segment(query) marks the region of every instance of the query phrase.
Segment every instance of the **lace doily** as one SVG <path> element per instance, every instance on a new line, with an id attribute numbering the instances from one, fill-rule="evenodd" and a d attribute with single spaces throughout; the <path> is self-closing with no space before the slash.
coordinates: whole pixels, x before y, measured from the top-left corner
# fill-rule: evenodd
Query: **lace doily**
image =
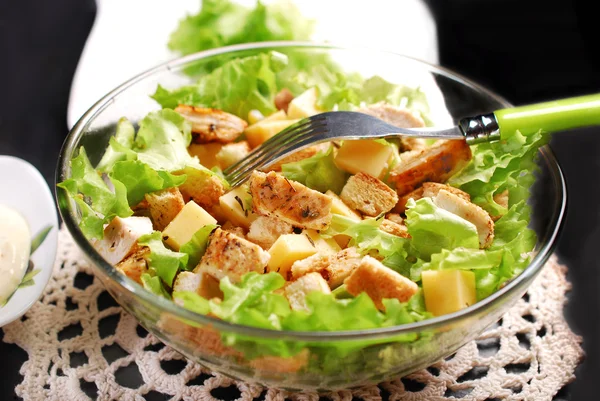
<path id="1" fill-rule="evenodd" d="M 259 399 L 269 401 L 319 401 L 319 395 L 312 393 L 290 393 L 235 381 L 210 371 L 184 358 L 149 334 L 115 303 L 86 264 L 64 227 L 60 232 L 58 253 L 53 275 L 41 299 L 19 320 L 4 327 L 4 341 L 16 344 L 27 351 L 29 359 L 19 369 L 24 379 L 16 388 L 16 394 L 26 400 L 139 400 L 150 399 L 191 400 L 214 400 L 229 397 L 244 401 Z M 566 268 L 552 258 L 524 297 L 496 325 L 452 356 L 426 369 L 379 385 L 327 394 L 332 401 L 350 401 L 354 399 L 374 401 L 388 398 L 392 400 L 439 400 L 460 398 L 466 400 L 549 400 L 565 385 L 574 379 L 573 373 L 583 356 L 580 337 L 572 333 L 563 318 L 563 308 L 570 285 L 566 280 Z"/>

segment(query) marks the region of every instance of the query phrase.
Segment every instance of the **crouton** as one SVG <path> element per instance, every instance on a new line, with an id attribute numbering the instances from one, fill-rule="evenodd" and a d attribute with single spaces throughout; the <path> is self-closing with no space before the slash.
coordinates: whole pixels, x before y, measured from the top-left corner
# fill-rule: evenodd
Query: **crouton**
<path id="1" fill-rule="evenodd" d="M 264 272 L 265 267 L 269 261 L 270 255 L 257 245 L 224 230 L 217 228 L 211 237 L 205 253 L 202 258 L 199 264 L 194 270 L 195 273 L 201 272 L 205 272 L 220 280 L 225 277 L 229 277 L 232 282 L 236 283 L 240 281 L 242 276 L 247 273 L 252 271 L 260 273 Z"/>
<path id="2" fill-rule="evenodd" d="M 209 143 L 201 144 L 196 144 L 192 143 L 188 148 L 188 153 L 192 156 L 196 156 L 204 167 L 211 169 L 216 166 L 219 166 L 219 163 L 216 157 L 217 154 L 225 144 L 214 142 Z"/>
<path id="3" fill-rule="evenodd" d="M 250 147 L 247 141 L 239 141 L 241 142 L 231 143 L 223 146 L 215 156 L 221 168 L 224 169 L 236 163 L 240 160 L 247 156 L 250 152 Z"/>
<path id="4" fill-rule="evenodd" d="M 293 227 L 288 223 L 274 217 L 260 216 L 250 224 L 250 228 L 248 234 L 248 239 L 262 247 L 263 249 L 268 250 L 279 237 L 279 236 L 292 233 Z"/>
<path id="5" fill-rule="evenodd" d="M 488 248 L 492 243 L 494 236 L 494 223 L 490 216 L 485 210 L 478 206 L 451 192 L 444 190 L 440 190 L 437 195 L 432 199 L 435 205 L 456 215 L 474 224 L 478 233 L 480 248 Z"/>
<path id="6" fill-rule="evenodd" d="M 404 224 L 404 219 L 397 213 L 390 213 L 386 214 L 385 218 L 395 223 L 400 224 Z"/>
<path id="7" fill-rule="evenodd" d="M 227 143 L 231 142 L 238 138 L 247 126 L 246 121 L 232 114 L 217 109 L 196 107 L 184 105 L 180 105 L 173 110 L 180 114 L 191 123 L 193 142 L 198 143 L 216 142 Z"/>
<path id="8" fill-rule="evenodd" d="M 379 227 L 380 230 L 390 234 L 404 238 L 412 238 L 408 232 L 406 225 L 396 223 L 388 219 L 383 219 Z"/>
<path id="9" fill-rule="evenodd" d="M 242 238 L 246 238 L 246 233 L 243 227 L 241 227 L 237 226 L 230 221 L 226 221 L 221 227 L 223 230 L 229 232 L 238 236 Z"/>
<path id="10" fill-rule="evenodd" d="M 359 265 L 344 282 L 346 286 L 346 290 L 355 297 L 364 291 L 373 301 L 378 309 L 385 310 L 382 299 L 397 299 L 401 302 L 407 302 L 418 290 L 417 284 L 405 277 L 383 265 L 381 262 L 369 256 L 365 256 Z"/>
<path id="11" fill-rule="evenodd" d="M 92 244 L 104 259 L 111 264 L 115 265 L 137 250 L 137 245 L 138 239 L 143 235 L 153 233 L 153 228 L 151 220 L 146 217 L 131 216 L 126 218 L 115 217 L 104 229 L 103 239 L 99 240 L 95 239 L 91 241 Z"/>
<path id="12" fill-rule="evenodd" d="M 210 212 L 212 211 L 213 207 L 219 204 L 219 199 L 225 192 L 225 188 L 221 179 L 216 175 L 209 171 L 198 169 L 191 167 L 186 167 L 185 169 L 175 172 L 175 175 L 185 174 L 187 176 L 186 181 L 178 187 L 186 203 L 192 200 L 200 206 Z"/>
<path id="13" fill-rule="evenodd" d="M 294 95 L 293 94 L 289 89 L 285 88 L 282 89 L 282 90 L 275 95 L 274 102 L 275 107 L 279 110 L 283 110 L 287 112 L 290 102 L 294 99 Z"/>
<path id="14" fill-rule="evenodd" d="M 180 191 L 177 187 L 174 187 L 164 190 L 145 194 L 145 199 L 148 205 L 149 211 L 155 230 L 162 231 L 184 207 L 185 203 Z"/>
<path id="15" fill-rule="evenodd" d="M 148 269 L 148 265 L 147 260 L 150 254 L 150 249 L 147 247 L 138 246 L 134 252 L 115 266 L 118 271 L 140 284 L 142 284 L 141 277 L 142 273 L 147 273 Z"/>
<path id="16" fill-rule="evenodd" d="M 282 159 L 267 167 L 264 171 L 274 171 L 278 172 L 282 171 L 282 165 L 288 163 L 297 162 L 311 157 L 315 155 L 320 152 L 326 152 L 331 145 L 327 142 L 323 142 L 300 150 Z"/>
<path id="17" fill-rule="evenodd" d="M 472 156 L 469 145 L 463 140 L 450 140 L 446 141 L 438 141 L 431 146 L 419 152 L 412 152 L 405 157 L 406 153 L 402 154 L 401 161 L 390 173 L 389 180 L 395 185 L 398 196 L 403 196 L 417 188 L 424 182 L 435 182 L 442 183 L 446 181 L 453 175 L 466 166 Z"/>
<path id="18" fill-rule="evenodd" d="M 331 198 L 317 191 L 311 189 L 297 182 L 289 180 L 274 172 L 265 173 L 254 171 L 250 180 L 250 190 L 253 200 L 253 210 L 260 215 L 276 217 L 299 228 L 309 228 L 320 230 L 328 228 L 331 221 Z"/>
<path id="19" fill-rule="evenodd" d="M 195 273 L 186 271 L 182 271 L 177 276 L 174 282 L 173 289 L 174 292 L 189 291 L 196 293 L 202 297 L 209 300 L 213 298 L 223 299 L 223 294 L 219 287 L 219 281 L 210 275 L 204 272 Z M 179 303 L 177 299 L 174 302 Z"/>
<path id="20" fill-rule="evenodd" d="M 408 199 L 418 200 L 425 197 L 433 197 L 437 195 L 440 190 L 445 190 L 458 196 L 470 202 L 470 195 L 467 193 L 457 188 L 444 184 L 432 182 L 425 182 L 418 188 L 399 198 L 399 200 L 394 209 L 395 212 L 400 213 L 405 213 Z"/>
<path id="21" fill-rule="evenodd" d="M 378 179 L 367 174 L 361 172 L 351 177 L 350 177 L 340 193 L 340 197 L 348 206 L 359 211 L 368 216 L 378 216 L 379 214 L 389 212 L 398 201 L 398 197 L 395 191 Z"/>
<path id="22" fill-rule="evenodd" d="M 324 278 L 319 273 L 313 272 L 302 276 L 285 287 L 284 291 L 285 295 L 289 302 L 292 310 L 302 310 L 309 311 L 306 301 L 306 295 L 311 292 L 318 291 L 329 295 L 331 292 L 330 288 Z"/>
<path id="23" fill-rule="evenodd" d="M 327 282 L 330 288 L 334 289 L 340 286 L 344 281 L 360 263 L 362 258 L 357 252 L 354 247 L 350 247 L 335 254 L 327 254 L 319 253 L 304 259 L 294 262 L 291 268 L 291 274 L 292 280 L 296 280 L 305 275 L 311 273 L 319 273 Z"/>
<path id="24" fill-rule="evenodd" d="M 303 349 L 301 352 L 293 356 L 288 357 L 268 356 L 264 356 L 251 360 L 249 363 L 251 367 L 259 372 L 272 373 L 293 373 L 298 371 L 308 364 L 310 353 L 308 349 Z"/>

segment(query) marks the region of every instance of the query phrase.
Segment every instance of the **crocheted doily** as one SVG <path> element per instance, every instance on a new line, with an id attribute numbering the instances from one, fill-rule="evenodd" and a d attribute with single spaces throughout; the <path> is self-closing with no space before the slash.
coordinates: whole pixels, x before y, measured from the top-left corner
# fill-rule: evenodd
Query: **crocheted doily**
<path id="1" fill-rule="evenodd" d="M 186 400 L 212 400 L 224 398 L 224 394 L 246 401 L 258 398 L 267 401 L 319 401 L 319 395 L 312 393 L 290 393 L 235 381 L 210 371 L 184 358 L 149 334 L 115 303 L 83 260 L 71 237 L 64 228 L 60 232 L 58 253 L 53 275 L 41 299 L 19 320 L 4 327 L 4 341 L 16 344 L 27 351 L 29 359 L 19 369 L 24 379 L 16 388 L 16 394 L 26 400 L 132 400 L 155 399 Z M 565 385 L 574 379 L 574 371 L 583 356 L 580 337 L 571 332 L 563 317 L 563 308 L 570 285 L 566 280 L 566 268 L 552 258 L 526 294 L 495 326 L 448 358 L 424 370 L 378 385 L 327 394 L 332 401 L 374 400 L 442 400 L 454 397 L 469 400 L 503 399 L 520 400 L 550 400 Z"/>

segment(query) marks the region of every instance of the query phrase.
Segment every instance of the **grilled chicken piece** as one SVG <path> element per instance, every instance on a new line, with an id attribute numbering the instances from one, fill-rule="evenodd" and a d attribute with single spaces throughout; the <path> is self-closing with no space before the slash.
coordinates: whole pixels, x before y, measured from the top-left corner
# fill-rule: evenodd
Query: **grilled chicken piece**
<path id="1" fill-rule="evenodd" d="M 292 282 L 284 288 L 284 292 L 286 297 L 289 301 L 290 306 L 292 310 L 300 310 L 309 311 L 309 310 L 306 300 L 306 295 L 311 292 L 318 291 L 329 295 L 331 292 L 330 288 L 324 278 L 319 273 L 313 272 L 305 275 Z"/>
<path id="2" fill-rule="evenodd" d="M 280 172 L 282 169 L 282 165 L 285 164 L 295 162 L 306 159 L 315 155 L 320 152 L 324 152 L 328 150 L 331 145 L 327 142 L 317 144 L 300 150 L 278 161 L 274 164 L 266 168 L 265 171 L 273 171 Z"/>
<path id="3" fill-rule="evenodd" d="M 359 211 L 368 216 L 377 216 L 382 213 L 387 213 L 395 206 L 398 201 L 398 197 L 395 191 L 380 180 L 366 173 L 360 172 L 350 177 L 340 193 L 340 197 L 345 204 L 354 209 Z"/>
<path id="4" fill-rule="evenodd" d="M 96 249 L 111 265 L 115 265 L 137 250 L 137 242 L 140 237 L 145 234 L 149 234 L 153 232 L 153 228 L 151 220 L 146 217 L 141 217 L 133 216 L 125 218 L 115 217 L 107 226 L 104 230 L 104 235 L 102 240 L 93 240 L 92 244 Z"/>
<path id="5" fill-rule="evenodd" d="M 294 96 L 290 90 L 286 88 L 283 88 L 280 92 L 275 95 L 274 101 L 275 107 L 279 110 L 283 110 L 287 112 L 290 102 L 294 99 Z"/>
<path id="6" fill-rule="evenodd" d="M 400 198 L 394 209 L 395 212 L 400 213 L 404 213 L 406 209 L 406 204 L 409 199 L 418 200 L 425 197 L 433 197 L 438 194 L 440 190 L 445 190 L 458 196 L 470 202 L 470 195 L 467 193 L 457 188 L 444 184 L 433 182 L 426 182 L 420 187 L 412 191 Z"/>
<path id="7" fill-rule="evenodd" d="M 257 244 L 267 251 L 281 235 L 292 233 L 293 229 L 292 225 L 277 218 L 264 216 L 258 216 L 250 225 L 247 237 L 249 240 Z"/>
<path id="8" fill-rule="evenodd" d="M 406 109 L 404 109 L 381 102 L 376 104 L 359 109 L 358 111 L 378 118 L 388 123 L 401 128 L 414 128 L 425 127 L 425 122 L 420 116 Z M 401 137 L 401 151 L 422 150 L 427 147 L 427 143 L 424 139 L 420 138 Z"/>
<path id="9" fill-rule="evenodd" d="M 464 140 L 449 140 L 447 141 L 439 141 L 424 150 L 418 152 L 412 151 L 407 157 L 403 158 L 406 153 L 401 156 L 401 162 L 390 174 L 389 180 L 395 185 L 398 196 L 403 196 L 417 188 L 424 182 L 445 182 L 453 175 L 464 167 L 472 157 L 470 148 Z"/>
<path id="10" fill-rule="evenodd" d="M 412 128 L 425 127 L 425 122 L 420 116 L 407 109 L 401 108 L 387 104 L 382 102 L 358 109 L 356 111 L 376 117 L 388 123 L 396 126 L 400 128 Z"/>
<path id="11" fill-rule="evenodd" d="M 264 269 L 270 259 L 270 255 L 259 246 L 248 241 L 236 235 L 218 228 L 212 235 L 206 251 L 201 260 L 198 266 L 194 269 L 194 273 L 199 273 L 204 272 L 209 274 L 219 280 L 227 276 L 234 283 L 239 282 L 244 274 L 253 271 L 259 273 L 264 273 Z"/>
<path id="12" fill-rule="evenodd" d="M 332 201 L 330 197 L 309 188 L 297 182 L 289 180 L 274 172 L 265 173 L 254 171 L 250 180 L 250 190 L 253 200 L 253 208 L 255 213 L 266 216 L 276 217 L 294 226 L 301 228 L 309 228 L 320 230 L 328 228 L 331 221 L 331 207 Z"/>
<path id="13" fill-rule="evenodd" d="M 150 249 L 147 247 L 136 247 L 136 250 L 129 256 L 117 264 L 115 267 L 118 271 L 140 284 L 142 284 L 141 277 L 142 274 L 148 272 L 148 265 L 147 260 L 150 254 Z"/>
<path id="14" fill-rule="evenodd" d="M 150 216 L 154 224 L 154 228 L 159 231 L 163 231 L 166 227 L 181 210 L 185 205 L 183 197 L 177 186 L 164 190 L 145 194 L 145 201 L 147 202 Z"/>
<path id="15" fill-rule="evenodd" d="M 494 222 L 486 211 L 480 207 L 451 192 L 441 189 L 433 199 L 434 204 L 439 207 L 459 216 L 475 225 L 479 239 L 480 248 L 488 248 L 492 243 L 494 236 Z"/>
<path id="16" fill-rule="evenodd" d="M 344 281 L 360 263 L 362 258 L 357 252 L 355 247 L 351 247 L 334 254 L 328 254 L 318 253 L 307 258 L 294 262 L 291 268 L 292 280 L 296 280 L 305 275 L 316 272 L 320 274 L 327 282 L 330 288 L 334 289 L 342 285 Z"/>
<path id="17" fill-rule="evenodd" d="M 352 295 L 357 296 L 364 291 L 373 301 L 379 310 L 385 310 L 382 300 L 395 298 L 402 302 L 408 301 L 418 290 L 417 284 L 407 278 L 383 265 L 380 261 L 369 256 L 365 256 L 359 265 L 345 281 L 346 289 Z"/>
<path id="18" fill-rule="evenodd" d="M 193 142 L 198 143 L 216 142 L 227 143 L 232 142 L 240 136 L 248 124 L 242 119 L 232 114 L 217 109 L 196 107 L 184 105 L 179 105 L 175 110 L 191 123 L 192 127 Z"/>

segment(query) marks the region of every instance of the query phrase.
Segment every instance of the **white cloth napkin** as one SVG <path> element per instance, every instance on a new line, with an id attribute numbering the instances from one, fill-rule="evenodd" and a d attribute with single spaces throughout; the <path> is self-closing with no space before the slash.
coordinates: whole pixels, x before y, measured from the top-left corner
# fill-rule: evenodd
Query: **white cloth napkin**
<path id="1" fill-rule="evenodd" d="M 83 52 L 72 83 L 68 111 L 68 124 L 70 129 L 83 113 L 105 94 L 131 77 L 177 56 L 167 49 L 169 34 L 176 28 L 178 21 L 187 14 L 199 11 L 200 0 L 159 1 L 155 0 L 96 0 L 98 6 L 97 17 Z M 296 0 L 296 4 L 303 14 L 317 22 L 312 40 L 359 47 L 366 47 L 397 52 L 435 64 L 438 60 L 436 30 L 434 20 L 426 5 L 420 0 L 371 0 L 367 2 L 336 0 Z M 245 5 L 253 5 L 255 0 L 236 0 Z"/>

